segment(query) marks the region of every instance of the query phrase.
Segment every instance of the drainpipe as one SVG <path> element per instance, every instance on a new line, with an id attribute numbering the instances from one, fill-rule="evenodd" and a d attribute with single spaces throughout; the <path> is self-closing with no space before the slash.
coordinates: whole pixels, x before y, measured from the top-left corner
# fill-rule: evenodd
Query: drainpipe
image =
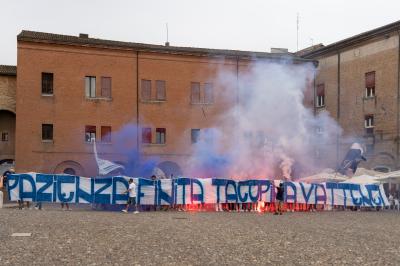
<path id="1" fill-rule="evenodd" d="M 239 95 L 240 91 L 239 86 L 239 56 L 236 56 L 236 79 L 237 95 L 236 103 L 237 105 L 237 110 L 239 110 Z"/>
<path id="2" fill-rule="evenodd" d="M 317 94 L 316 96 L 316 71 L 314 71 L 313 84 L 313 97 L 312 103 L 313 105 L 314 115 L 315 117 L 317 113 L 316 102 L 315 104 Z"/>
<path id="3" fill-rule="evenodd" d="M 137 77 L 136 84 L 136 116 L 137 124 L 136 131 L 137 153 L 137 157 L 139 164 L 140 162 L 140 146 L 139 140 L 140 142 L 139 135 L 139 94 L 139 51 L 136 51 L 136 73 Z"/>
<path id="4" fill-rule="evenodd" d="M 340 84 L 340 63 L 341 61 L 340 52 L 338 49 L 337 54 L 338 59 L 337 76 L 337 85 L 338 83 L 337 90 L 337 121 L 340 126 Z M 339 134 L 337 134 L 337 140 L 336 155 L 337 159 L 336 164 L 338 167 L 339 163 Z"/>
<path id="5" fill-rule="evenodd" d="M 396 138 L 396 166 L 398 167 L 399 162 L 400 142 L 400 136 L 399 138 L 400 132 L 400 126 L 399 122 L 400 116 L 399 112 L 400 96 L 400 31 L 399 29 L 397 30 L 398 36 L 398 62 L 397 81 L 397 92 L 396 119 L 396 127 L 397 131 Z"/>

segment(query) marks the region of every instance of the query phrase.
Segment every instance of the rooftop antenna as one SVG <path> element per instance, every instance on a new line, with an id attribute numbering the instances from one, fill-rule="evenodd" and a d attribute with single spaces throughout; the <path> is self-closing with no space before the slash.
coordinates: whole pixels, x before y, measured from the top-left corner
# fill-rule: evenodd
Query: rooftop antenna
<path id="1" fill-rule="evenodd" d="M 166 32 L 167 36 L 166 34 L 167 39 L 165 43 L 165 46 L 169 46 L 169 34 L 168 27 L 168 23 L 166 23 Z"/>
<path id="2" fill-rule="evenodd" d="M 299 13 L 297 13 L 297 52 L 299 49 L 299 44 L 298 46 L 299 40 Z"/>
<path id="3" fill-rule="evenodd" d="M 310 38 L 311 46 L 314 46 L 314 43 L 313 38 Z"/>

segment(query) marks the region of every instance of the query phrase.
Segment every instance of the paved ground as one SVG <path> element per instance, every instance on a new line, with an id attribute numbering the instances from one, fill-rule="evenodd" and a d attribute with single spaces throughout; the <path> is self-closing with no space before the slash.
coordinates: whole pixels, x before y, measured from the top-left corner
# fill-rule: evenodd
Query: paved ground
<path id="1" fill-rule="evenodd" d="M 350 212 L 289 213 L 279 216 L 251 213 L 204 213 L 154 212 L 131 214 L 82 210 L 75 210 L 68 212 L 52 208 L 41 211 L 8 209 L 0 209 L 0 265 L 53 265 L 57 264 L 84 265 L 106 264 L 121 265 L 157 265 L 188 265 L 231 264 L 264 265 L 268 264 L 281 265 L 339 264 L 400 265 L 400 213 L 387 211 L 383 212 Z M 10 237 L 14 232 L 23 233 L 32 233 L 32 237 Z"/>

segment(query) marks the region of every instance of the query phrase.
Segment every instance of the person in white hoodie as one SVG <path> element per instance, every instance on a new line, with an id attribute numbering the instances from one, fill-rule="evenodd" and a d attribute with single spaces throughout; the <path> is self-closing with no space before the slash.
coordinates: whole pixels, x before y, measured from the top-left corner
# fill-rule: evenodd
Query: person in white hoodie
<path id="1" fill-rule="evenodd" d="M 127 213 L 129 209 L 130 205 L 133 205 L 135 210 L 134 213 L 139 213 L 137 209 L 136 200 L 136 184 L 134 183 L 132 178 L 128 181 L 129 185 L 128 190 L 124 192 L 128 194 L 128 198 L 126 206 L 126 208 L 121 211 Z"/>

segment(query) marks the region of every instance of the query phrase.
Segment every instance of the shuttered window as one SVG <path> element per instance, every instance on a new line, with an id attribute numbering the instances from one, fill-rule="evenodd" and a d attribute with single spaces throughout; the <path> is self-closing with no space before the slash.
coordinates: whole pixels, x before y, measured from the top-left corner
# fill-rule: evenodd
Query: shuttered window
<path id="1" fill-rule="evenodd" d="M 214 99 L 213 94 L 213 84 L 211 83 L 205 83 L 204 86 L 204 103 L 213 103 Z"/>
<path id="2" fill-rule="evenodd" d="M 111 143 L 111 127 L 109 126 L 101 126 L 101 142 L 107 143 Z"/>
<path id="3" fill-rule="evenodd" d="M 142 128 L 142 143 L 147 143 L 147 144 L 151 143 L 152 136 L 151 129 L 152 128 Z"/>
<path id="4" fill-rule="evenodd" d="M 143 101 L 150 101 L 151 99 L 151 80 L 146 80 L 142 79 L 141 82 L 141 97 Z"/>
<path id="5" fill-rule="evenodd" d="M 191 103 L 199 103 L 201 102 L 200 93 L 200 83 L 198 82 L 192 82 L 191 85 Z"/>
<path id="6" fill-rule="evenodd" d="M 166 82 L 162 80 L 157 80 L 156 83 L 156 99 L 161 101 L 166 100 Z"/>
<path id="7" fill-rule="evenodd" d="M 111 86 L 112 82 L 111 77 L 102 77 L 101 80 L 101 96 L 105 98 L 111 98 Z"/>
<path id="8" fill-rule="evenodd" d="M 375 71 L 371 72 L 369 72 L 365 74 L 365 95 L 367 98 L 371 97 L 375 97 Z"/>
<path id="9" fill-rule="evenodd" d="M 375 71 L 371 72 L 369 72 L 365 74 L 365 77 L 366 87 L 375 87 Z"/>

